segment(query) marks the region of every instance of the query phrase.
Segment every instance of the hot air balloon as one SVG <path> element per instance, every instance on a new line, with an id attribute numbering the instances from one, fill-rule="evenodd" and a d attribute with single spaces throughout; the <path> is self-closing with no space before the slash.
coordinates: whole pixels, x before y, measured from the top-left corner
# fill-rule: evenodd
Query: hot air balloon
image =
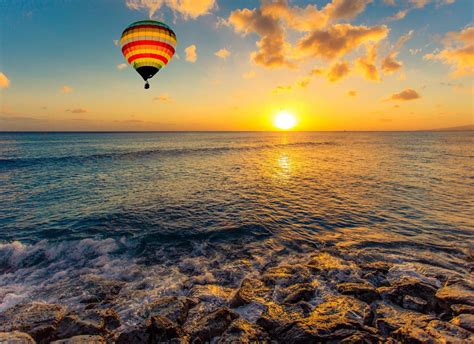
<path id="1" fill-rule="evenodd" d="M 172 29 L 167 25 L 161 22 L 150 20 L 144 20 L 135 22 L 128 26 L 123 32 L 120 41 L 123 55 L 127 61 L 142 77 L 145 81 L 145 89 L 149 88 L 148 79 L 152 78 L 159 70 L 169 62 L 175 53 L 176 42 L 176 36 Z"/>

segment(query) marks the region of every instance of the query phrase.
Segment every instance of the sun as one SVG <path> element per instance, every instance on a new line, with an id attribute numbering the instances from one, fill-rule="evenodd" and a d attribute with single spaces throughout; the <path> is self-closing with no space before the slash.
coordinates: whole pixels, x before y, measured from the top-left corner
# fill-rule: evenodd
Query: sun
<path id="1" fill-rule="evenodd" d="M 280 111 L 277 115 L 274 120 L 274 125 L 279 129 L 284 130 L 288 130 L 292 128 L 297 124 L 297 120 L 295 116 L 287 111 Z"/>

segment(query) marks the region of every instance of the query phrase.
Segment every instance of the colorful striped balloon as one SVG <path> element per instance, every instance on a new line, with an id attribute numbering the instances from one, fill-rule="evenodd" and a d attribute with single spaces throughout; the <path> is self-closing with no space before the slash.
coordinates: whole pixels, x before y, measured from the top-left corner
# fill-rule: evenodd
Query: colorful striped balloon
<path id="1" fill-rule="evenodd" d="M 120 41 L 122 52 L 128 62 L 143 78 L 146 81 L 145 88 L 150 88 L 147 80 L 151 78 L 164 66 L 170 61 L 174 54 L 177 42 L 175 34 L 171 28 L 165 24 L 161 22 L 150 20 L 138 21 L 128 26 L 123 32 Z"/>

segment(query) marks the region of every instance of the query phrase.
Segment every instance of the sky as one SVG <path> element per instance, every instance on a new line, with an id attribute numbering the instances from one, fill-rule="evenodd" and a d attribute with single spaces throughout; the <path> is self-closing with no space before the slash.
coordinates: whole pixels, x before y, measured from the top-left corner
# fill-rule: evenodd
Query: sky
<path id="1" fill-rule="evenodd" d="M 320 0 L 316 1 L 173 0 L 0 0 L 0 131 L 217 130 L 275 130 L 274 117 L 283 111 L 294 115 L 298 121 L 293 130 L 421 130 L 474 124 L 474 0 Z M 175 57 L 150 81 L 151 88 L 144 91 L 142 78 L 126 62 L 117 43 L 123 30 L 132 22 L 148 18 L 163 21 L 175 31 L 178 40 Z"/>

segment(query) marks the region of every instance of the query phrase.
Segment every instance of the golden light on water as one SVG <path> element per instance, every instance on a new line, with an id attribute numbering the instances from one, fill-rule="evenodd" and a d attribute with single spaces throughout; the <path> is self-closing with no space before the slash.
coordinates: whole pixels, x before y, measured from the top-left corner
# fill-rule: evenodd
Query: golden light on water
<path id="1" fill-rule="evenodd" d="M 283 130 L 288 130 L 292 128 L 297 124 L 297 120 L 295 116 L 291 113 L 287 111 L 280 111 L 277 115 L 274 120 L 274 124 L 278 129 Z"/>

